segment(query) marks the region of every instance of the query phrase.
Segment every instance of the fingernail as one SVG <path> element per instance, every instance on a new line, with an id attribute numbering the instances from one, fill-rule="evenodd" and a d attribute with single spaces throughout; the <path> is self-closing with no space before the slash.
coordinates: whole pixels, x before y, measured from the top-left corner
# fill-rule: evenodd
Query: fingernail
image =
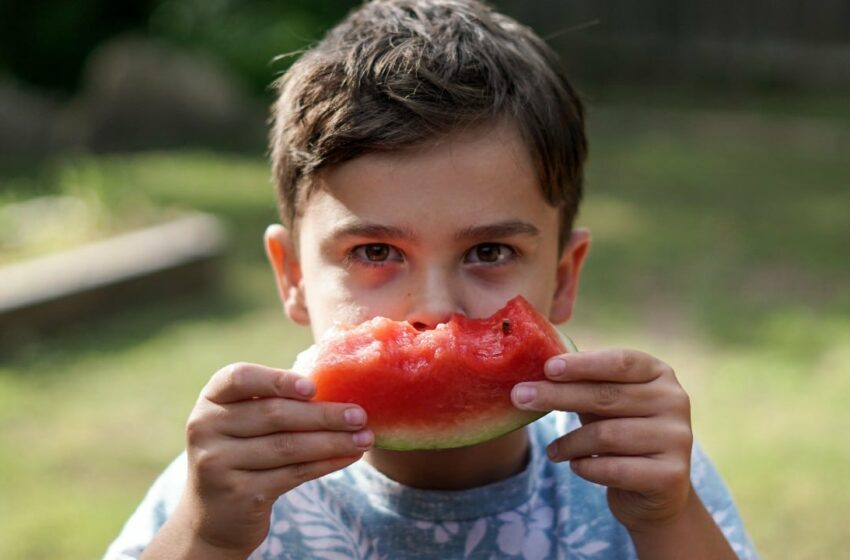
<path id="1" fill-rule="evenodd" d="M 545 371 L 548 376 L 553 378 L 557 378 L 562 376 L 566 372 L 567 364 L 563 359 L 555 358 L 548 361 L 545 366 Z"/>
<path id="2" fill-rule="evenodd" d="M 294 385 L 295 390 L 299 395 L 307 397 L 311 396 L 315 390 L 315 384 L 310 380 L 305 378 L 297 379 Z"/>
<path id="3" fill-rule="evenodd" d="M 548 445 L 546 449 L 546 452 L 549 458 L 554 461 L 557 459 L 557 446 L 553 443 L 549 445 Z"/>
<path id="4" fill-rule="evenodd" d="M 373 435 L 371 431 L 367 430 L 362 430 L 352 434 L 352 439 L 354 443 L 357 447 L 365 448 L 370 446 L 373 442 Z"/>
<path id="5" fill-rule="evenodd" d="M 365 421 L 365 413 L 361 409 L 357 408 L 349 408 L 344 411 L 344 417 L 347 423 L 353 426 L 357 426 L 362 425 Z"/>
<path id="6" fill-rule="evenodd" d="M 535 387 L 528 385 L 520 385 L 515 388 L 514 393 L 514 397 L 515 401 L 519 404 L 530 404 L 536 398 L 537 394 L 537 390 Z"/>

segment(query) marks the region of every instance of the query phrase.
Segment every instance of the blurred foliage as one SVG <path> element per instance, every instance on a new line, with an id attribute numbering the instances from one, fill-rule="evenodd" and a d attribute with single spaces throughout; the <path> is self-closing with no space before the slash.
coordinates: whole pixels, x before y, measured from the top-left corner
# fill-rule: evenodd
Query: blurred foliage
<path id="1" fill-rule="evenodd" d="M 571 73 L 589 81 L 663 82 L 695 80 L 705 84 L 741 87 L 775 87 L 825 90 L 838 83 L 846 92 L 847 79 L 832 79 L 846 68 L 842 47 L 850 38 L 848 3 L 842 0 L 812 2 L 781 0 L 767 7 L 732 0 L 683 3 L 669 0 L 636 3 L 629 0 L 537 0 L 491 0 L 492 4 L 549 37 L 570 63 Z M 275 58 L 298 51 L 316 40 L 361 0 L 138 0 L 114 3 L 107 0 L 42 0 L 35 2 L 0 0 L 0 75 L 7 74 L 45 89 L 71 93 L 80 85 L 86 59 L 100 42 L 120 34 L 150 35 L 221 59 L 258 94 L 265 92 L 275 75 L 286 69 L 292 57 Z M 736 45 L 740 50 L 723 50 Z"/>
<path id="2" fill-rule="evenodd" d="M 171 40 L 183 46 L 207 51 L 222 59 L 249 82 L 253 90 L 260 92 L 266 91 L 273 77 L 284 71 L 295 57 L 285 55 L 295 54 L 308 45 L 321 39 L 327 29 L 341 19 L 358 2 L 351 0 L 299 0 L 280 2 L 265 0 L 163 0 L 151 16 L 149 27 L 152 34 Z"/>
<path id="3" fill-rule="evenodd" d="M 850 486 L 843 483 L 850 460 L 845 431 L 850 419 L 850 305 L 845 250 L 850 244 L 850 225 L 847 221 L 850 127 L 839 123 L 825 128 L 779 116 L 594 107 L 591 112 L 592 144 L 587 195 L 579 223 L 590 227 L 595 240 L 583 276 L 575 318 L 563 328 L 585 349 L 625 345 L 651 352 L 671 364 L 692 398 L 695 431 L 731 487 L 754 538 L 765 558 L 840 558 L 849 547 Z M 98 558 L 166 463 L 182 449 L 184 423 L 201 388 L 216 369 L 240 359 L 284 368 L 309 341 L 309 332 L 285 321 L 263 256 L 262 231 L 276 217 L 267 161 L 212 153 L 174 152 L 68 159 L 19 179 L 38 183 L 42 194 L 56 193 L 71 183 L 97 192 L 109 184 L 116 199 L 133 192 L 158 207 L 198 208 L 223 218 L 231 233 L 223 291 L 219 295 L 121 310 L 109 320 L 90 322 L 49 339 L 30 340 L 0 358 L 0 479 L 7 482 L 0 505 L 0 559 Z"/>
<path id="4" fill-rule="evenodd" d="M 168 219 L 179 213 L 176 209 L 156 206 L 143 191 L 118 188 L 113 184 L 114 176 L 103 173 L 103 166 L 91 160 L 80 159 L 71 161 L 61 160 L 46 166 L 38 174 L 37 179 L 31 176 L 13 177 L 6 180 L 0 193 L 0 266 L 6 263 L 65 249 Z M 41 196 L 31 196 L 40 190 Z"/>
<path id="5" fill-rule="evenodd" d="M 111 2 L 107 0 L 45 0 L 37 2 L 5 1 L 0 2 L 0 71 L 41 87 L 70 93 L 79 86 L 87 57 L 100 42 L 122 33 L 145 34 L 171 41 L 181 46 L 206 52 L 223 61 L 246 80 L 256 93 L 264 92 L 275 75 L 287 68 L 289 59 L 273 62 L 278 55 L 295 52 L 321 37 L 326 29 L 341 18 L 357 2 L 353 0 L 288 0 L 284 2 L 269 0 L 138 0 L 131 2 Z"/>
<path id="6" fill-rule="evenodd" d="M 843 483 L 850 457 L 843 428 L 850 420 L 847 398 L 850 393 L 850 270 L 847 266 L 850 153 L 850 104 L 846 95 L 799 97 L 721 97 L 700 87 L 686 92 L 606 89 L 589 97 L 592 151 L 586 203 L 579 220 L 595 234 L 575 317 L 566 330 L 585 348 L 625 344 L 653 352 L 672 364 L 693 397 L 696 430 L 729 482 L 759 547 L 767 558 L 839 558 L 849 546 L 850 486 Z M 265 226 L 276 219 L 267 161 L 221 154 L 172 152 L 128 156 L 63 158 L 41 166 L 2 169 L 0 202 L 19 202 L 28 196 L 60 197 L 52 242 L 84 240 L 157 218 L 162 208 L 196 208 L 220 215 L 230 227 L 231 238 L 223 294 L 119 312 L 115 318 L 45 339 L 32 340 L 0 357 L 0 480 L 6 482 L 0 504 L 0 558 L 97 558 L 135 506 L 154 477 L 183 444 L 183 424 L 200 389 L 215 369 L 240 359 L 284 367 L 309 340 L 308 332 L 285 323 L 263 257 L 261 238 Z M 268 85 L 295 57 L 275 58 L 305 48 L 359 1 L 351 0 L 138 0 L 124 3 L 101 0 L 0 1 L 0 73 L 68 95 L 80 85 L 87 56 L 104 40 L 125 33 L 148 35 L 219 58 L 247 80 L 255 94 L 268 95 Z M 632 106 L 629 111 L 604 109 L 603 101 Z M 755 119 L 740 109 L 763 113 Z"/>
<path id="7" fill-rule="evenodd" d="M 74 90 L 79 82 L 82 68 L 89 54 L 102 41 L 119 33 L 131 31 L 144 31 L 151 14 L 161 0 L 136 0 L 129 2 L 116 2 L 109 0 L 42 0 L 35 2 L 5 0 L 0 3 L 0 75 L 4 72 L 41 87 L 69 92 Z"/>

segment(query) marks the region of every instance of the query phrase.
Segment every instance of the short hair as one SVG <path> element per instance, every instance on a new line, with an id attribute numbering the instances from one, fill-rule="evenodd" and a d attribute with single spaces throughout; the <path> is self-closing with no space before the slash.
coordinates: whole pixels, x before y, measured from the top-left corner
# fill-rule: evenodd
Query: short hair
<path id="1" fill-rule="evenodd" d="M 355 9 L 317 44 L 300 57 L 275 84 L 279 94 L 272 110 L 270 149 L 282 223 L 293 229 L 320 171 L 370 152 L 389 151 L 414 146 L 460 129 L 508 117 L 517 124 L 534 161 L 545 200 L 561 209 L 561 240 L 562 246 L 572 229 L 583 189 L 583 168 L 587 153 L 583 104 L 567 78 L 554 51 L 529 28 L 475 0 L 372 0 Z"/>

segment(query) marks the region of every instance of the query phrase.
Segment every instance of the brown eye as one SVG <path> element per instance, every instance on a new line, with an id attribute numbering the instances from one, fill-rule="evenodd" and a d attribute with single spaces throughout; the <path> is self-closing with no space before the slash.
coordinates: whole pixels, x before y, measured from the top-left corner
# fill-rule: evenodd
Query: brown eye
<path id="1" fill-rule="evenodd" d="M 351 250 L 350 255 L 352 262 L 358 262 L 364 265 L 379 266 L 385 266 L 394 263 L 400 263 L 404 262 L 404 257 L 400 250 L 388 244 L 382 243 L 372 243 L 356 246 Z"/>
<path id="2" fill-rule="evenodd" d="M 476 257 L 479 262 L 493 263 L 499 261 L 502 253 L 503 247 L 497 244 L 480 244 L 475 249 L 475 253 Z"/>
<path id="3" fill-rule="evenodd" d="M 468 263 L 491 265 L 497 265 L 506 264 L 512 260 L 517 254 L 516 250 L 508 245 L 500 243 L 482 243 L 470 249 L 465 256 L 464 261 Z"/>
<path id="4" fill-rule="evenodd" d="M 381 262 L 386 261 L 389 255 L 389 246 L 385 244 L 370 244 L 372 245 L 367 245 L 363 248 L 365 256 L 369 261 L 376 262 Z"/>

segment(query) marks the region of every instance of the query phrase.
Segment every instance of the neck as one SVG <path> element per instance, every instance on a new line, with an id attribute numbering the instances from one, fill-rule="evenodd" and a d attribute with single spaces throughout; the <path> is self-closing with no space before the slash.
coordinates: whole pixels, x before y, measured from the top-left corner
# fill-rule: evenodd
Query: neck
<path id="1" fill-rule="evenodd" d="M 404 485 L 416 488 L 436 490 L 461 490 L 497 482 L 519 473 L 524 469 L 528 461 L 529 441 L 526 429 L 520 429 L 490 441 L 474 446 L 444 450 L 396 451 L 381 449 L 374 449 L 367 453 L 366 460 L 374 467 L 388 477 Z"/>

